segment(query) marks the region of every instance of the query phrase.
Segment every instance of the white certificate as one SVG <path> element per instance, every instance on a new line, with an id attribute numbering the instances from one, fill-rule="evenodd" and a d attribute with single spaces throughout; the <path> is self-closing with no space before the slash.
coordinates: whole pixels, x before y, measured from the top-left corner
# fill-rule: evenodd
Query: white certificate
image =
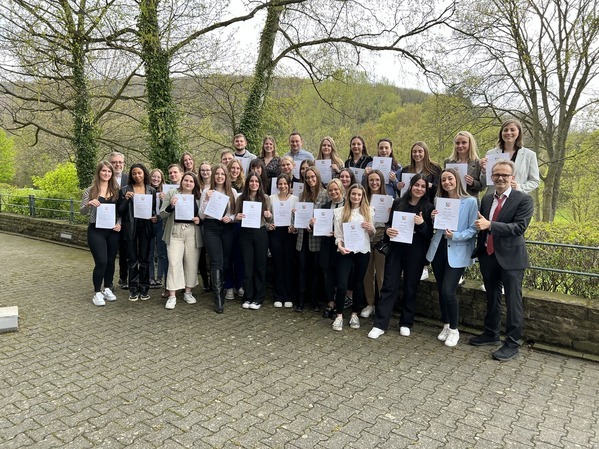
<path id="1" fill-rule="evenodd" d="M 153 207 L 153 195 L 149 194 L 134 194 L 133 198 L 134 208 L 134 218 L 146 219 L 150 219 L 153 214 L 152 205 Z"/>
<path id="2" fill-rule="evenodd" d="M 156 192 L 156 215 L 158 216 L 160 211 L 161 205 L 161 200 L 160 198 L 161 192 Z"/>
<path id="3" fill-rule="evenodd" d="M 348 169 L 351 170 L 354 174 L 356 178 L 356 182 L 361 185 L 365 169 L 355 168 L 352 167 Z"/>
<path id="4" fill-rule="evenodd" d="M 347 222 L 343 224 L 343 238 L 344 246 L 347 250 L 352 251 L 358 251 L 363 249 L 368 246 L 368 242 L 366 237 L 366 233 L 362 227 L 362 222 Z"/>
<path id="5" fill-rule="evenodd" d="M 301 161 L 298 161 L 298 163 L 295 163 L 293 168 L 292 171 L 293 177 L 297 178 L 295 179 L 300 179 L 300 175 Z"/>
<path id="6" fill-rule="evenodd" d="M 292 201 L 273 201 L 272 204 L 274 220 L 275 227 L 284 226 L 291 226 L 291 221 Z"/>
<path id="7" fill-rule="evenodd" d="M 333 232 L 333 209 L 314 209 L 314 214 L 315 222 L 313 228 L 313 236 L 331 236 Z"/>
<path id="8" fill-rule="evenodd" d="M 393 213 L 392 228 L 398 230 L 398 235 L 395 237 L 390 239 L 390 241 L 411 244 L 413 240 L 414 228 L 415 225 L 414 220 L 415 214 L 411 213 L 397 212 L 397 211 Z"/>
<path id="9" fill-rule="evenodd" d="M 492 173 L 493 167 L 498 160 L 509 160 L 509 153 L 497 153 L 495 154 L 491 154 L 487 155 L 486 174 L 486 182 L 488 186 L 494 185 L 492 177 Z"/>
<path id="10" fill-rule="evenodd" d="M 180 188 L 178 184 L 163 184 L 163 191 L 165 194 L 169 192 L 171 190 Z"/>
<path id="11" fill-rule="evenodd" d="M 293 185 L 292 190 L 292 194 L 299 198 L 304 190 L 304 183 L 298 182 L 294 182 Z"/>
<path id="12" fill-rule="evenodd" d="M 402 173 L 401 176 L 401 181 L 405 184 L 403 188 L 402 188 L 400 192 L 400 196 L 403 196 L 408 190 L 412 177 L 416 175 L 413 173 Z"/>
<path id="13" fill-rule="evenodd" d="M 434 220 L 434 228 L 437 229 L 456 231 L 458 228 L 459 215 L 460 203 L 460 199 L 454 199 L 438 197 L 435 200 L 435 207 L 438 212 Z"/>
<path id="14" fill-rule="evenodd" d="M 194 195 L 190 194 L 177 194 L 176 196 L 178 199 L 175 205 L 175 220 L 188 221 L 192 221 L 194 214 L 194 209 L 195 199 Z"/>
<path id="15" fill-rule="evenodd" d="M 229 196 L 215 190 L 212 193 L 204 211 L 205 215 L 206 215 L 219 220 L 224 216 L 227 206 L 229 203 Z"/>
<path id="16" fill-rule="evenodd" d="M 277 185 L 277 177 L 273 177 L 271 183 L 271 194 L 278 194 L 280 193 L 278 188 Z"/>
<path id="17" fill-rule="evenodd" d="M 373 157 L 372 169 L 375 170 L 375 169 L 380 170 L 383 174 L 385 179 L 385 183 L 389 183 L 389 175 L 391 171 L 392 161 L 392 157 Z"/>
<path id="18" fill-rule="evenodd" d="M 261 224 L 262 203 L 257 201 L 243 201 L 243 206 L 242 213 L 246 216 L 242 219 L 241 226 L 245 228 L 260 228 Z"/>
<path id="19" fill-rule="evenodd" d="M 95 224 L 96 228 L 101 229 L 111 229 L 115 227 L 116 223 L 116 209 L 114 203 L 101 203 L 96 209 L 96 220 Z"/>
<path id="20" fill-rule="evenodd" d="M 375 212 L 374 217 L 374 222 L 378 222 L 387 223 L 389 218 L 390 212 L 393 202 L 393 197 L 389 195 L 372 194 L 371 205 L 373 207 Z"/>
<path id="21" fill-rule="evenodd" d="M 324 184 L 328 184 L 332 178 L 332 170 L 331 165 L 332 161 L 329 159 L 325 160 L 315 160 L 315 166 L 319 171 L 321 175 L 321 180 Z"/>
<path id="22" fill-rule="evenodd" d="M 446 165 L 446 169 L 452 168 L 456 170 L 458 173 L 460 177 L 464 190 L 468 189 L 467 188 L 467 183 L 465 178 L 467 174 L 468 166 L 468 164 L 464 163 L 447 163 Z"/>
<path id="23" fill-rule="evenodd" d="M 313 217 L 314 203 L 308 202 L 297 202 L 294 222 L 294 227 L 300 229 L 307 228 L 312 217 Z"/>

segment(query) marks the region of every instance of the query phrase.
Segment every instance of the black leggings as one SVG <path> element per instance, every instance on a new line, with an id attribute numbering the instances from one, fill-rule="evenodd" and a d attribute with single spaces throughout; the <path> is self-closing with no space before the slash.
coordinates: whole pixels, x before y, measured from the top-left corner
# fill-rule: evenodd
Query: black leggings
<path id="1" fill-rule="evenodd" d="M 119 249 L 120 234 L 110 229 L 96 229 L 95 223 L 89 223 L 87 233 L 87 241 L 95 263 L 92 278 L 95 292 L 100 292 L 102 287 L 103 282 L 105 287 L 112 288 L 113 279 L 115 270 L 115 259 Z"/>

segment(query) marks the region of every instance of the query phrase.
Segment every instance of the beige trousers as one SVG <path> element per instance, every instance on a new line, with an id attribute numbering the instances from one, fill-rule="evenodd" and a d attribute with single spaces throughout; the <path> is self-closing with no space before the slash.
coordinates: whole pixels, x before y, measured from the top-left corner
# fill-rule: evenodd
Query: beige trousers
<path id="1" fill-rule="evenodd" d="M 183 289 L 186 287 L 195 287 L 198 283 L 198 265 L 200 248 L 196 248 L 196 232 L 194 224 L 180 223 L 174 223 L 171 234 L 170 243 L 167 248 L 168 258 L 169 263 L 166 286 L 167 290 L 173 291 Z"/>

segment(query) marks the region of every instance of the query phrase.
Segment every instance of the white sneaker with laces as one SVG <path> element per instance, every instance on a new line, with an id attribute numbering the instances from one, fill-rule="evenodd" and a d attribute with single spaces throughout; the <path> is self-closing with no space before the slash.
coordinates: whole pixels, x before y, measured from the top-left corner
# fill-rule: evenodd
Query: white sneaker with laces
<path id="1" fill-rule="evenodd" d="M 403 336 L 407 337 L 410 336 L 411 332 L 410 328 L 405 326 L 401 326 L 399 332 L 400 330 L 400 335 Z"/>
<path id="2" fill-rule="evenodd" d="M 455 347 L 457 344 L 459 340 L 459 332 L 457 329 L 453 329 L 449 328 L 449 331 L 447 337 L 445 341 L 445 346 L 451 347 Z"/>
<path id="3" fill-rule="evenodd" d="M 250 301 L 246 301 L 242 303 L 241 307 L 245 309 L 249 309 L 250 307 L 250 303 L 251 305 Z"/>
<path id="4" fill-rule="evenodd" d="M 194 304 L 197 302 L 196 299 L 191 292 L 185 292 L 184 295 L 184 301 L 189 304 Z"/>
<path id="5" fill-rule="evenodd" d="M 438 335 L 438 337 L 437 337 L 439 341 L 445 342 L 449 333 L 449 324 L 444 324 L 444 326 L 442 330 Z"/>
<path id="6" fill-rule="evenodd" d="M 92 300 L 93 304 L 97 306 L 104 306 L 105 304 L 104 295 L 100 292 L 96 292 L 93 297 Z"/>
<path id="7" fill-rule="evenodd" d="M 228 300 L 233 300 L 234 298 L 234 289 L 232 288 L 228 289 L 227 289 L 225 296 L 225 299 Z"/>
<path id="8" fill-rule="evenodd" d="M 360 322 L 358 317 L 357 314 L 352 314 L 352 315 L 349 321 L 350 328 L 355 329 L 361 328 L 360 327 Z"/>
<path id="9" fill-rule="evenodd" d="M 293 303 L 291 301 L 288 301 L 284 302 L 284 307 L 287 308 L 291 308 L 293 307 Z"/>
<path id="10" fill-rule="evenodd" d="M 275 301 L 274 304 L 273 304 L 275 308 L 281 308 L 283 307 L 283 303 L 280 301 Z"/>
<path id="11" fill-rule="evenodd" d="M 337 316 L 334 321 L 332 325 L 333 330 L 336 331 L 342 331 L 343 325 L 343 317 L 341 316 Z"/>
<path id="12" fill-rule="evenodd" d="M 105 288 L 103 292 L 103 296 L 104 300 L 109 301 L 116 301 L 117 298 L 111 290 L 110 288 Z"/>
<path id="13" fill-rule="evenodd" d="M 420 280 L 422 281 L 423 280 L 427 279 L 429 276 L 429 272 L 427 267 L 424 267 L 423 271 L 422 272 Z"/>
<path id="14" fill-rule="evenodd" d="M 367 318 L 374 314 L 375 310 L 375 307 L 370 305 L 368 305 L 361 311 L 360 316 L 363 318 Z"/>
<path id="15" fill-rule="evenodd" d="M 375 327 L 374 326 L 368 334 L 368 338 L 375 339 L 379 338 L 379 337 L 385 333 L 385 331 L 379 328 Z"/>
<path id="16" fill-rule="evenodd" d="M 261 304 L 260 304 L 256 302 L 253 302 L 249 304 L 249 309 L 254 310 L 259 310 L 261 308 Z"/>
<path id="17" fill-rule="evenodd" d="M 166 303 L 165 308 L 169 310 L 173 310 L 175 308 L 176 304 L 176 297 L 172 296 L 170 297 L 169 297 Z"/>

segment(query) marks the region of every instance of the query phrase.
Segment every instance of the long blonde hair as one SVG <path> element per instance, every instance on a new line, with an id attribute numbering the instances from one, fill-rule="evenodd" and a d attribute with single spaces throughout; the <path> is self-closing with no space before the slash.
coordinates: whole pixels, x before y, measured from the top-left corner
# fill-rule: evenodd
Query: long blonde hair
<path id="1" fill-rule="evenodd" d="M 227 165 L 228 172 L 231 178 L 231 185 L 239 192 L 242 190 L 245 184 L 245 179 L 244 170 L 243 166 L 236 156 Z M 231 174 L 231 168 L 234 164 L 238 164 L 240 169 L 240 173 L 237 180 L 233 180 Z"/>
<path id="2" fill-rule="evenodd" d="M 459 131 L 454 138 L 454 148 L 450 160 L 457 161 L 459 160 L 459 156 L 456 148 L 455 147 L 455 141 L 459 136 L 466 137 L 469 141 L 469 147 L 468 160 L 471 161 L 478 159 L 478 149 L 476 141 L 474 137 L 470 132 L 466 131 Z"/>
<path id="3" fill-rule="evenodd" d="M 363 196 L 360 204 L 359 209 L 360 214 L 364 217 L 364 220 L 370 222 L 371 220 L 371 213 L 369 201 L 367 197 L 366 190 L 361 184 L 357 184 L 357 183 L 350 186 L 346 194 L 345 202 L 342 215 L 342 223 L 349 222 L 351 215 L 352 208 L 352 204 L 350 198 L 352 190 L 359 189 L 362 191 Z"/>
<path id="4" fill-rule="evenodd" d="M 336 164 L 340 170 L 344 166 L 344 162 L 339 156 L 337 152 L 336 145 L 332 137 L 326 136 L 320 142 L 318 155 L 316 159 L 321 160 L 325 158 L 322 152 L 322 145 L 325 140 L 330 142 L 331 147 L 331 159 L 332 163 Z"/>

